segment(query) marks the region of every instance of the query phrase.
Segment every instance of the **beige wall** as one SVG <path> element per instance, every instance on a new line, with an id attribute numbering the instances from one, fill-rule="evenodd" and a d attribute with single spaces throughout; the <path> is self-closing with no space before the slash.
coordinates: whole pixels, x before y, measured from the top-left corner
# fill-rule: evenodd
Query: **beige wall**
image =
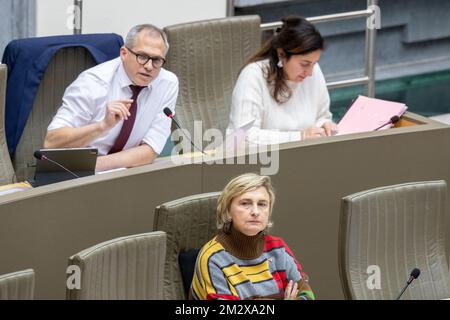
<path id="1" fill-rule="evenodd" d="M 66 34 L 70 34 L 73 32 L 66 26 L 69 16 L 67 10 L 70 5 L 73 5 L 74 1 L 72 0 L 37 0 L 36 3 L 36 36 L 49 36 Z"/>
<path id="2" fill-rule="evenodd" d="M 226 0 L 195 0 L 191 1 L 179 0 L 149 1 L 147 0 L 83 0 L 83 21 L 82 23 L 83 33 L 96 33 L 113 32 L 125 36 L 127 32 L 133 25 L 141 23 L 151 23 L 161 27 L 174 24 L 191 21 L 225 17 L 226 13 Z M 70 9 L 74 2 L 73 0 L 37 0 L 37 24 L 36 28 L 37 36 L 46 36 L 68 34 L 72 34 L 72 29 L 67 26 L 71 16 Z"/>

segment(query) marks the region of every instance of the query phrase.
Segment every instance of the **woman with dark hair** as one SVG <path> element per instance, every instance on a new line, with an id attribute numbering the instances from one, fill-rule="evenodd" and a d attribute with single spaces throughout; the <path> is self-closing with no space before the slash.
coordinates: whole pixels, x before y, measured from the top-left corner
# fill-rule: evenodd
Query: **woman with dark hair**
<path id="1" fill-rule="evenodd" d="M 337 131 L 337 125 L 332 122 L 332 115 L 329 109 L 330 100 L 324 77 L 318 64 L 321 53 L 324 48 L 324 40 L 315 27 L 304 18 L 297 16 L 291 16 L 282 19 L 283 25 L 276 33 L 255 55 L 251 57 L 241 71 L 233 91 L 230 120 L 227 130 L 230 133 L 255 119 L 255 121 L 249 133 L 248 141 L 257 143 L 268 144 L 303 140 L 331 135 Z"/>

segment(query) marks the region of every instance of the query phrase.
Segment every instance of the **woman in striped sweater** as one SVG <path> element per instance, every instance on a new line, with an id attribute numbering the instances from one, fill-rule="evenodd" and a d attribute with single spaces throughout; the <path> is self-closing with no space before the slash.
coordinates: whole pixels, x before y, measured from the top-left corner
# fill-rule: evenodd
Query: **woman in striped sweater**
<path id="1" fill-rule="evenodd" d="M 290 299 L 305 300 L 314 299 L 314 295 L 308 283 L 307 276 L 289 248 L 282 239 L 267 234 L 267 228 L 271 226 L 270 218 L 275 199 L 274 191 L 269 177 L 249 173 L 237 177 L 230 181 L 223 191 L 218 201 L 217 218 L 219 234 L 203 246 L 197 258 L 193 279 L 190 292 L 191 298 L 204 300 L 211 299 Z"/>

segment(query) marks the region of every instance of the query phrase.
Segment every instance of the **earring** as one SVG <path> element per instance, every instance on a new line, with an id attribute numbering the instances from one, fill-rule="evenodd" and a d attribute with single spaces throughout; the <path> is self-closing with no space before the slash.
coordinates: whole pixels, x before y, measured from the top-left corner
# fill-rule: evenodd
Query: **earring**
<path id="1" fill-rule="evenodd" d="M 280 57 L 279 60 L 277 64 L 278 67 L 281 68 L 283 67 L 283 63 Z"/>
<path id="2" fill-rule="evenodd" d="M 231 220 L 232 219 L 228 220 L 223 224 L 222 230 L 223 232 L 228 234 L 229 232 L 230 234 L 232 222 Z"/>
<path id="3" fill-rule="evenodd" d="M 222 231 L 225 233 L 229 233 L 231 229 L 232 220 L 228 213 L 228 211 L 227 211 L 225 220 L 222 227 Z"/>

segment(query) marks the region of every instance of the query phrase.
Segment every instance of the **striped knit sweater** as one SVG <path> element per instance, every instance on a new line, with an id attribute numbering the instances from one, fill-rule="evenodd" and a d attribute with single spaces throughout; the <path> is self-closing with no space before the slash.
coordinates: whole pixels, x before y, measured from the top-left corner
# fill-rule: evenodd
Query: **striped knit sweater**
<path id="1" fill-rule="evenodd" d="M 307 277 L 291 251 L 281 238 L 265 235 L 261 233 L 253 237 L 249 237 L 231 228 L 231 232 L 227 234 L 222 232 L 203 246 L 197 258 L 190 294 L 192 298 L 201 300 L 218 299 L 251 299 L 264 298 L 283 299 L 286 286 L 290 280 L 298 282 L 299 298 L 308 299 L 314 299 L 314 295 L 307 282 Z"/>

